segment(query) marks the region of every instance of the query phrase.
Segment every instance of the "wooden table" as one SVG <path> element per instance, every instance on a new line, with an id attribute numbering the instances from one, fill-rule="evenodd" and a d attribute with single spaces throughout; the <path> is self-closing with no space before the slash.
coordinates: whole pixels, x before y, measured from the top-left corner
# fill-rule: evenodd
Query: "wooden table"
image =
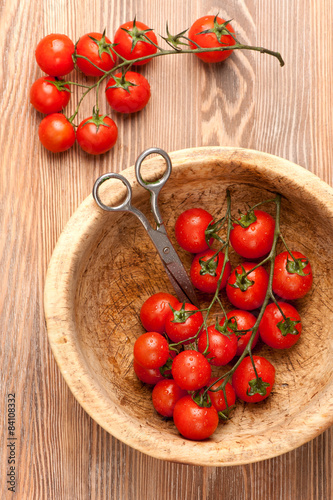
<path id="1" fill-rule="evenodd" d="M 332 429 L 328 430 L 312 441 L 289 453 L 267 461 L 245 466 L 209 468 L 166 463 L 146 456 L 124 445 L 105 432 L 79 406 L 65 383 L 49 348 L 43 313 L 43 288 L 47 266 L 58 237 L 73 212 L 90 192 L 96 177 L 111 169 L 117 172 L 133 164 L 139 153 L 149 146 L 158 146 L 168 151 L 207 145 L 238 146 L 255 149 L 284 157 L 310 170 L 332 185 L 333 141 L 333 40 L 332 36 L 333 4 L 328 0 L 228 0 L 218 3 L 195 0 L 148 1 L 62 0 L 5 0 L 1 7 L 1 83 L 2 95 L 0 212 L 1 228 L 0 274 L 2 278 L 0 309 L 1 339 L 1 498 L 56 500 L 65 499 L 162 500 L 207 499 L 322 500 L 332 498 Z M 101 95 L 101 110 L 111 114 L 119 127 L 119 139 L 111 152 L 99 157 L 88 156 L 76 146 L 64 154 L 50 154 L 39 144 L 37 131 L 42 116 L 29 105 L 29 87 L 42 74 L 34 60 L 34 51 L 39 39 L 52 32 L 66 33 L 75 41 L 86 32 L 107 30 L 111 38 L 119 25 L 135 16 L 164 35 L 167 20 L 171 33 L 177 33 L 190 26 L 197 17 L 218 12 L 226 19 L 230 19 L 241 41 L 279 51 L 285 60 L 283 69 L 275 58 L 255 52 L 238 52 L 221 65 L 207 66 L 192 55 L 174 55 L 156 59 L 141 70 L 151 84 L 152 96 L 147 108 L 133 116 L 112 114 Z M 15 427 L 16 493 L 8 492 L 8 402 L 12 392 L 15 396 Z M 95 96 L 89 95 L 80 112 L 81 119 L 91 114 Z M 75 88 L 67 114 L 73 113 L 80 91 Z"/>

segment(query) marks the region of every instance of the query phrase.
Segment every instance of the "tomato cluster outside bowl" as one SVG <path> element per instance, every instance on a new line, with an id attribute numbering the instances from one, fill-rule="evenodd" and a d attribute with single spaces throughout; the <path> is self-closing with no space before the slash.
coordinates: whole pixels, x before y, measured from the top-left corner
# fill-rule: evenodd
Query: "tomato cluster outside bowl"
<path id="1" fill-rule="evenodd" d="M 149 296 L 160 291 L 174 293 L 151 242 L 139 222 L 133 215 L 118 212 L 112 214 L 101 211 L 90 195 L 80 206 L 68 223 L 57 244 L 49 265 L 45 287 L 45 313 L 50 345 L 61 372 L 75 397 L 92 418 L 113 436 L 137 450 L 159 459 L 203 466 L 239 465 L 271 458 L 290 451 L 316 437 L 333 423 L 333 369 L 332 365 L 333 335 L 332 287 L 333 271 L 330 261 L 333 232 L 333 189 L 309 171 L 288 161 L 265 153 L 238 148 L 205 147 L 179 151 L 170 154 L 173 164 L 172 175 L 160 194 L 160 209 L 171 238 L 188 272 L 193 256 L 178 246 L 174 236 L 175 220 L 181 211 L 198 205 L 218 217 L 226 208 L 226 187 L 231 191 L 233 213 L 272 197 L 272 192 L 282 193 L 281 230 L 291 249 L 303 252 L 311 260 L 314 276 L 313 288 L 305 297 L 293 302 L 302 317 L 303 329 L 301 338 L 293 347 L 282 352 L 258 343 L 253 352 L 266 357 L 276 367 L 276 379 L 272 394 L 264 401 L 253 405 L 238 401 L 230 422 L 220 425 L 211 437 L 201 442 L 187 440 L 180 435 L 172 421 L 164 421 L 153 408 L 151 397 L 151 388 L 138 380 L 133 369 L 133 346 L 136 339 L 144 331 L 139 318 L 140 306 Z M 135 181 L 134 167 L 122 171 L 132 186 L 134 205 L 149 214 L 149 196 Z M 114 205 L 121 202 L 125 188 L 114 180 L 103 184 L 103 200 Z M 147 162 L 145 177 L 150 181 L 158 179 L 164 170 L 164 162 L 154 158 Z M 198 297 L 203 307 L 211 300 L 199 292 Z M 231 264 L 234 268 L 240 261 L 231 250 Z M 274 216 L 274 204 L 265 206 Z M 226 302 L 226 293 L 222 290 L 221 299 Z"/>

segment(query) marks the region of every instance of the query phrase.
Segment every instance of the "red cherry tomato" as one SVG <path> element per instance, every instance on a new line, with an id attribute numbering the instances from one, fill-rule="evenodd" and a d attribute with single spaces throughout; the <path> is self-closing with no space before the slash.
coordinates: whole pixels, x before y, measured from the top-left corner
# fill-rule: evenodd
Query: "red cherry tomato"
<path id="1" fill-rule="evenodd" d="M 69 38 L 68 36 L 61 34 L 49 34 L 38 43 L 35 53 L 37 63 L 43 72 L 52 76 L 64 76 L 71 72 L 74 68 L 74 63 L 72 58 L 75 49 L 74 44 Z"/>
<path id="2" fill-rule="evenodd" d="M 225 255 L 221 252 L 216 256 L 214 257 L 216 251 L 209 249 L 195 256 L 192 262 L 190 273 L 190 277 L 193 285 L 201 291 L 208 293 L 215 293 L 218 285 L 218 281 L 221 275 Z M 223 276 L 221 280 L 219 289 L 224 288 L 230 275 L 231 267 L 229 260 L 225 266 Z"/>
<path id="3" fill-rule="evenodd" d="M 202 407 L 193 401 L 192 397 L 189 395 L 178 400 L 174 408 L 173 419 L 176 427 L 182 436 L 188 439 L 195 440 L 202 440 L 207 438 L 213 434 L 217 427 L 219 421 L 218 414 L 214 406 L 208 407 Z"/>
<path id="4" fill-rule="evenodd" d="M 45 114 L 49 114 L 58 112 L 65 108 L 70 99 L 70 93 L 69 86 L 63 82 L 63 80 L 50 76 L 46 76 L 38 79 L 34 82 L 30 90 L 30 102 L 37 111 Z M 49 83 L 51 81 L 56 82 L 56 85 Z"/>
<path id="5" fill-rule="evenodd" d="M 202 48 L 210 48 L 230 46 L 236 45 L 233 36 L 234 30 L 231 25 L 221 18 L 216 16 L 209 15 L 200 18 L 195 21 L 191 27 L 188 34 L 189 39 L 196 43 L 190 43 L 190 47 L 193 49 Z M 225 60 L 232 54 L 232 50 L 209 51 L 194 54 L 204 62 L 211 63 L 220 62 Z M 208 30 L 207 34 L 203 32 Z"/>
<path id="6" fill-rule="evenodd" d="M 311 265 L 307 258 L 300 252 L 296 251 L 291 253 L 296 260 L 296 263 L 287 251 L 285 251 L 276 256 L 274 266 L 274 271 L 272 287 L 274 293 L 275 293 L 285 300 L 295 300 L 304 297 L 312 287 L 313 277 Z"/>
<path id="7" fill-rule="evenodd" d="M 180 214 L 175 223 L 175 236 L 180 246 L 185 250 L 192 253 L 200 253 L 210 248 L 206 241 L 205 236 L 205 231 L 213 219 L 213 216 L 205 210 L 201 208 L 193 208 L 187 210 Z"/>
<path id="8" fill-rule="evenodd" d="M 163 292 L 159 292 L 149 297 L 143 304 L 140 311 L 140 319 L 144 328 L 148 331 L 154 331 L 163 334 L 165 331 L 165 324 L 166 316 L 171 312 L 170 305 L 174 307 L 179 303 L 177 298 L 170 294 Z"/>
<path id="9" fill-rule="evenodd" d="M 38 132 L 39 134 L 39 138 L 44 147 L 50 151 L 56 153 L 65 151 L 73 145 L 75 141 L 75 132 L 73 126 L 63 114 L 57 113 L 49 114 L 41 121 Z"/>
<path id="10" fill-rule="evenodd" d="M 216 366 L 223 366 L 229 363 L 233 359 L 236 354 L 237 348 L 237 338 L 234 333 L 230 333 L 229 336 L 225 335 L 217 330 L 213 324 L 207 328 L 207 332 L 203 331 L 198 340 L 198 348 L 199 352 L 204 353 L 207 346 L 207 335 L 208 337 L 208 350 L 206 355 L 211 365 Z"/>
<path id="11" fill-rule="evenodd" d="M 186 350 L 180 352 L 174 359 L 172 365 L 172 374 L 173 378 L 180 388 L 189 391 L 195 391 L 205 386 L 209 380 L 211 375 L 211 366 L 205 357 L 200 352 L 193 350 Z"/>
<path id="12" fill-rule="evenodd" d="M 225 390 L 227 401 L 225 399 L 224 393 L 222 389 L 215 391 L 220 387 L 224 380 L 225 379 L 221 379 L 221 380 L 215 383 L 208 392 L 211 402 L 218 412 L 224 412 L 228 408 L 228 409 L 235 405 L 236 399 L 236 395 L 234 390 L 232 386 L 229 382 L 226 383 Z M 209 387 L 213 382 L 218 380 L 218 377 L 213 377 L 209 382 Z"/>
<path id="13" fill-rule="evenodd" d="M 85 57 L 90 60 L 88 61 L 82 57 L 76 57 L 76 63 L 79 69 L 87 76 L 102 76 L 105 71 L 111 70 L 114 66 L 117 58 L 111 48 L 111 41 L 104 34 L 93 32 L 81 36 L 76 45 L 76 55 Z"/>
<path id="14" fill-rule="evenodd" d="M 138 337 L 135 342 L 134 347 L 134 357 L 137 362 L 142 366 L 149 369 L 155 368 L 159 368 L 165 364 L 169 356 L 169 346 L 167 341 L 165 337 L 160 334 L 156 332 L 146 332 Z"/>
<path id="15" fill-rule="evenodd" d="M 230 242 L 236 252 L 243 257 L 249 259 L 254 259 L 262 257 L 270 252 L 273 243 L 275 226 L 275 219 L 269 214 L 260 210 L 254 210 L 242 216 L 239 220 L 245 227 L 240 226 L 242 225 L 236 223 L 234 224 L 230 234 Z"/>
<path id="16" fill-rule="evenodd" d="M 251 356 L 246 356 L 241 362 L 234 372 L 232 379 L 232 385 L 238 398 L 246 402 L 254 403 L 262 401 L 269 396 L 273 387 L 275 380 L 275 368 L 266 358 L 259 356 L 252 356 L 259 379 L 257 379 L 250 357 Z"/>
<path id="17" fill-rule="evenodd" d="M 133 60 L 139 58 L 146 57 L 155 54 L 157 51 L 157 39 L 155 34 L 148 26 L 137 20 L 123 23 L 117 30 L 114 37 L 115 49 L 120 56 L 128 60 Z M 142 65 L 147 63 L 152 59 L 150 58 L 136 62 L 135 65 Z"/>
<path id="18" fill-rule="evenodd" d="M 227 283 L 226 290 L 228 298 L 233 305 L 239 309 L 252 310 L 260 307 L 264 301 L 268 285 L 269 278 L 266 270 L 261 266 L 257 267 L 256 269 L 245 276 L 247 272 L 251 270 L 256 264 L 251 262 L 245 262 L 234 269 L 230 276 Z"/>
<path id="19" fill-rule="evenodd" d="M 103 154 L 110 150 L 116 143 L 118 135 L 118 130 L 117 126 L 113 120 L 107 116 L 98 115 L 100 117 L 94 117 L 92 116 L 85 119 L 81 122 L 77 130 L 77 140 L 81 148 L 86 152 L 93 155 Z"/>
<path id="20" fill-rule="evenodd" d="M 128 71 L 124 78 L 121 72 L 116 74 L 108 81 L 106 88 L 106 98 L 112 109 L 121 113 L 133 113 L 142 110 L 147 104 L 150 98 L 150 86 L 146 78 L 142 75 L 136 72 Z"/>
<path id="21" fill-rule="evenodd" d="M 265 309 L 263 316 L 259 325 L 259 331 L 262 341 L 271 347 L 277 349 L 285 349 L 294 345 L 298 340 L 301 334 L 302 328 L 300 315 L 292 305 L 284 302 L 277 302 L 280 308 L 287 319 L 284 318 L 276 304 L 272 303 L 268 305 Z"/>
<path id="22" fill-rule="evenodd" d="M 233 310 L 227 313 L 227 319 L 233 326 L 227 329 L 231 332 L 233 332 L 235 328 L 237 330 L 249 330 L 247 333 L 237 336 L 237 347 L 236 356 L 240 356 L 243 352 L 249 341 L 252 334 L 252 330 L 250 330 L 254 326 L 256 322 L 256 318 L 253 314 L 248 311 L 242 310 Z M 255 346 L 259 338 L 259 333 L 257 329 L 254 339 L 252 343 L 252 350 Z M 220 321 L 220 325 L 223 326 L 225 322 L 225 317 Z"/>
<path id="23" fill-rule="evenodd" d="M 133 367 L 136 375 L 139 379 L 141 381 L 145 383 L 150 385 L 154 385 L 158 383 L 160 381 L 165 379 L 158 368 L 150 369 L 146 368 L 142 366 L 134 359 L 133 362 Z"/>
<path id="24" fill-rule="evenodd" d="M 198 333 L 203 322 L 203 318 L 202 314 L 197 307 L 190 303 L 179 303 L 174 306 L 174 311 L 172 310 L 167 314 L 165 322 L 165 330 L 171 341 L 175 343 L 184 342 L 193 337 Z M 190 313 L 194 311 L 199 311 L 194 313 Z"/>
<path id="25" fill-rule="evenodd" d="M 157 412 L 165 417 L 172 417 L 174 408 L 178 400 L 187 395 L 187 391 L 180 388 L 173 379 L 164 379 L 156 384 L 152 392 L 152 399 L 153 405 Z"/>

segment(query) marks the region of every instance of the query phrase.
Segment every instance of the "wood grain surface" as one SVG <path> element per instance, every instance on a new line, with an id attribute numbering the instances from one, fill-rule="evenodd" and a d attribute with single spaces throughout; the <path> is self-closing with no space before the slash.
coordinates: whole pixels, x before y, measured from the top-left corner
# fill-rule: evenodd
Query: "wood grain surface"
<path id="1" fill-rule="evenodd" d="M 0 300 L 1 350 L 0 408 L 1 416 L 0 461 L 1 498 L 56 500 L 63 499 L 161 500 L 206 499 L 322 500 L 332 498 L 332 429 L 328 430 L 308 444 L 277 458 L 250 465 L 221 468 L 180 465 L 154 459 L 133 450 L 109 435 L 90 418 L 75 400 L 62 377 L 49 347 L 43 313 L 43 291 L 47 266 L 57 240 L 68 219 L 91 191 L 95 179 L 107 170 L 119 171 L 133 164 L 138 154 L 147 147 L 158 146 L 168 151 L 198 146 L 240 146 L 279 155 L 310 170 L 332 185 L 333 135 L 332 103 L 333 49 L 332 27 L 333 3 L 328 0 L 229 0 L 222 2 L 191 0 L 110 1 L 102 0 L 3 0 L 0 4 L 1 95 L 0 266 L 2 285 Z M 85 32 L 107 30 L 111 38 L 119 25 L 135 16 L 164 35 L 166 20 L 173 34 L 187 28 L 198 16 L 217 13 L 231 20 L 241 41 L 280 51 L 285 61 L 285 68 L 270 56 L 247 52 L 237 52 L 222 65 L 206 66 L 193 56 L 170 56 L 153 61 L 141 71 L 151 81 L 152 97 L 147 107 L 137 116 L 113 116 L 119 127 L 119 140 L 111 153 L 93 159 L 75 147 L 67 153 L 54 155 L 43 149 L 38 141 L 37 129 L 42 116 L 29 105 L 29 87 L 42 74 L 34 61 L 34 50 L 40 38 L 52 32 L 66 33 L 75 41 Z M 15 393 L 16 493 L 8 491 L 9 454 L 8 415 L 8 395 Z M 81 119 L 91 114 L 94 98 L 90 95 L 82 108 Z M 73 111 L 79 95 L 75 89 L 68 112 Z"/>

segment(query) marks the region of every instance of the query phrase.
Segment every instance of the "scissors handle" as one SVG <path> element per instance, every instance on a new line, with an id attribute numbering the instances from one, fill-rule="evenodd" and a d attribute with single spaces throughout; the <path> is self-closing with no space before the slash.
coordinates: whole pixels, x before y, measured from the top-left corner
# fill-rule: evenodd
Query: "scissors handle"
<path id="1" fill-rule="evenodd" d="M 94 184 L 92 193 L 95 200 L 99 207 L 107 211 L 125 211 L 134 213 L 143 225 L 152 241 L 161 259 L 170 280 L 180 301 L 190 301 L 197 306 L 197 300 L 193 286 L 186 272 L 180 259 L 167 235 L 163 220 L 158 208 L 158 196 L 160 191 L 170 176 L 172 167 L 170 158 L 166 152 L 159 148 L 151 148 L 144 151 L 138 158 L 135 165 L 136 178 L 139 184 L 151 193 L 151 208 L 157 225 L 156 229 L 152 228 L 147 218 L 142 212 L 132 205 L 132 189 L 130 183 L 125 177 L 118 173 L 107 173 L 98 178 Z M 124 201 L 116 206 L 109 206 L 102 202 L 99 195 L 99 189 L 102 183 L 111 178 L 120 180 L 126 187 L 127 193 Z M 154 153 L 162 155 L 166 162 L 166 170 L 159 180 L 152 182 L 145 182 L 141 175 L 141 166 L 144 159 L 149 155 Z"/>
<path id="2" fill-rule="evenodd" d="M 104 210 L 109 211 L 126 211 L 131 202 L 132 194 L 131 186 L 127 179 L 123 176 L 121 174 L 115 173 L 110 172 L 103 175 L 98 178 L 94 184 L 93 189 L 93 196 L 98 206 Z M 100 198 L 98 191 L 101 185 L 106 181 L 113 178 L 120 180 L 124 184 L 127 189 L 127 194 L 125 200 L 117 206 L 110 206 L 103 203 Z"/>
<path id="3" fill-rule="evenodd" d="M 170 177 L 172 169 L 172 164 L 169 156 L 163 149 L 152 147 L 141 153 L 137 159 L 135 165 L 135 171 L 137 180 L 139 184 L 151 193 L 151 208 L 156 222 L 159 227 L 163 224 L 163 219 L 158 206 L 158 196 L 162 188 Z M 97 179 L 93 187 L 93 196 L 98 206 L 104 210 L 111 211 L 128 211 L 134 213 L 142 223 L 146 229 L 148 229 L 149 223 L 147 218 L 137 209 L 131 204 L 132 195 L 132 191 L 130 183 L 125 177 L 118 173 L 106 173 Z M 98 191 L 102 183 L 111 178 L 120 180 L 124 184 L 127 189 L 127 194 L 125 200 L 117 206 L 108 206 L 101 201 Z M 166 160 L 166 170 L 161 178 L 156 181 L 148 182 L 142 178 L 141 171 L 142 164 L 145 158 L 152 154 L 159 154 Z"/>
<path id="4" fill-rule="evenodd" d="M 141 186 L 148 190 L 151 194 L 151 206 L 154 217 L 158 225 L 163 224 L 163 219 L 160 212 L 158 205 L 158 196 L 162 188 L 170 177 L 172 169 L 172 165 L 171 160 L 168 154 L 163 150 L 159 148 L 153 147 L 146 150 L 140 154 L 136 161 L 135 166 L 135 171 L 138 182 Z M 141 173 L 141 167 L 143 162 L 145 158 L 152 154 L 158 154 L 164 158 L 166 163 L 166 170 L 161 178 L 156 181 L 152 182 L 148 182 L 143 179 Z"/>
<path id="5" fill-rule="evenodd" d="M 125 177 L 118 173 L 114 173 L 110 172 L 112 173 L 107 173 L 99 177 L 94 184 L 92 193 L 95 200 L 99 207 L 107 211 L 124 211 L 130 212 L 136 215 L 147 231 L 151 228 L 149 221 L 143 213 L 131 204 L 132 196 L 132 190 L 131 186 L 129 182 Z M 99 189 L 102 184 L 109 179 L 116 179 L 121 181 L 125 186 L 127 190 L 126 198 L 123 202 L 118 205 L 114 206 L 110 206 L 103 203 L 100 198 L 99 193 Z"/>

